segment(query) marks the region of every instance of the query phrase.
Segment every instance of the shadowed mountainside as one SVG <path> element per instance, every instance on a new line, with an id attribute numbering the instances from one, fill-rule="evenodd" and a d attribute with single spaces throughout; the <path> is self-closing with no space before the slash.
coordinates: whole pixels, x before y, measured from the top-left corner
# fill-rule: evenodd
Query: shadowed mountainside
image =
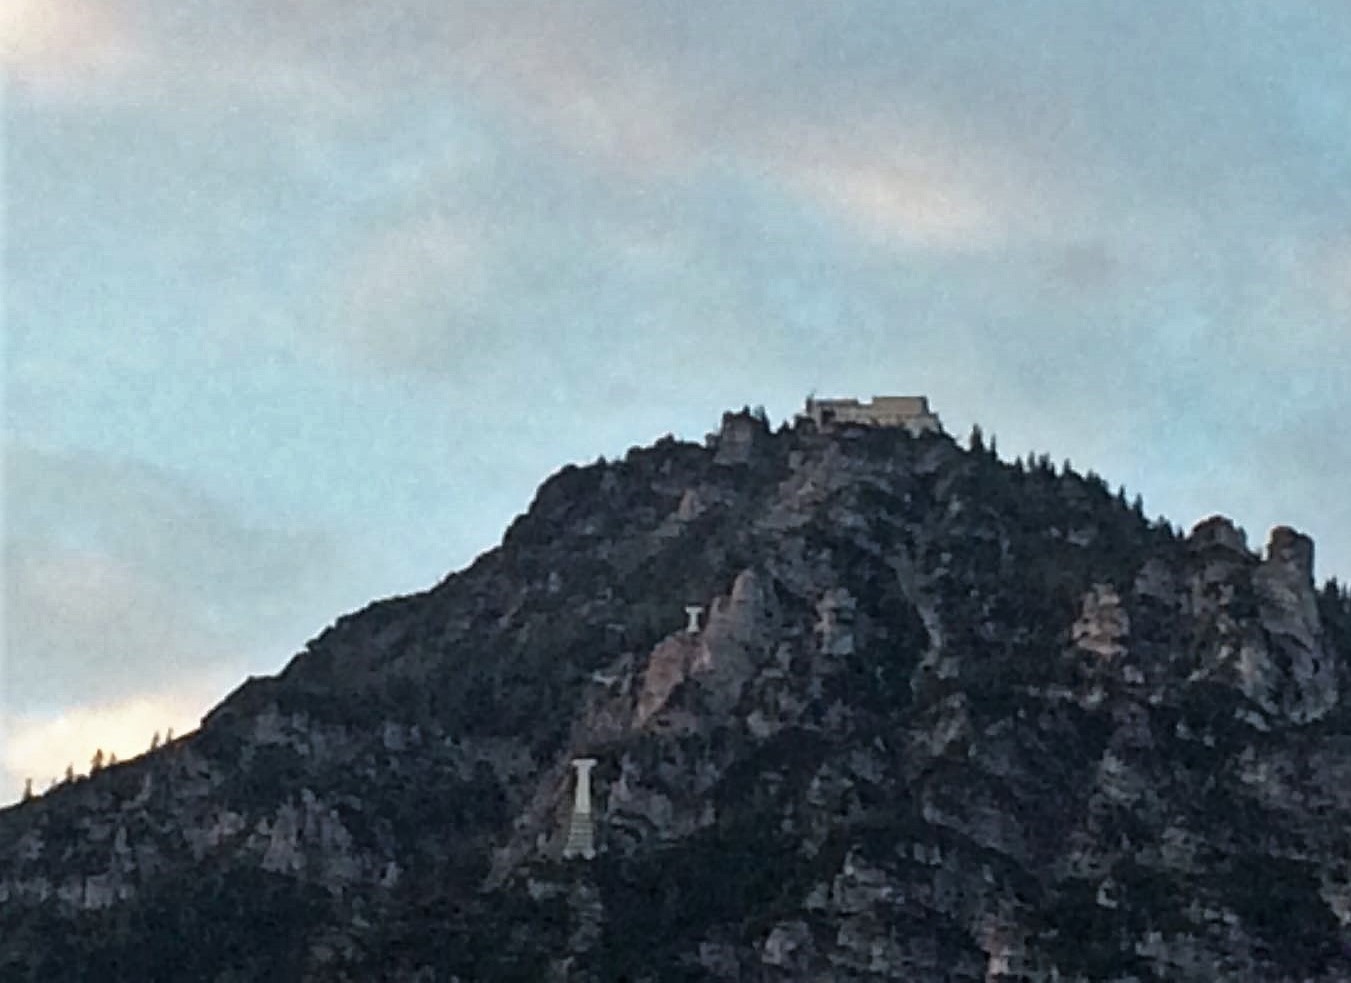
<path id="1" fill-rule="evenodd" d="M 824 432 L 806 422 L 775 432 L 745 412 L 729 415 L 705 446 L 664 439 L 617 462 L 565 468 L 547 481 L 495 549 L 425 593 L 378 602 L 326 629 L 277 677 L 249 680 L 209 715 L 196 734 L 0 813 L 0 978 L 7 980 L 1197 980 L 1351 980 L 1351 603 L 1336 584 L 1314 589 L 1312 542 L 1280 527 L 1259 557 L 1227 519 L 1209 519 L 1184 538 L 1111 493 L 1100 479 L 959 448 L 948 436 L 844 425 Z M 595 756 L 598 858 L 562 861 L 572 757 Z M 685 604 L 708 608 L 701 632 L 685 632 Z"/>

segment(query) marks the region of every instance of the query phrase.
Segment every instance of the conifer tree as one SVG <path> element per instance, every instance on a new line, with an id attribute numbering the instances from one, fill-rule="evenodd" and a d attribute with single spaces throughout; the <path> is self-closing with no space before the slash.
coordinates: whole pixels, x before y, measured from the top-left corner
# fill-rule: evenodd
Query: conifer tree
<path id="1" fill-rule="evenodd" d="M 161 743 L 161 738 L 160 733 L 157 729 L 153 734 L 149 750 L 153 752 L 158 749 Z"/>
<path id="2" fill-rule="evenodd" d="M 28 801 L 34 798 L 33 785 L 33 781 L 30 777 L 25 780 L 24 790 L 22 797 L 22 801 Z"/>
<path id="3" fill-rule="evenodd" d="M 968 449 L 973 452 L 980 453 L 984 452 L 985 448 L 982 430 L 978 423 L 973 423 L 968 439 Z"/>
<path id="4" fill-rule="evenodd" d="M 101 748 L 96 750 L 96 752 L 91 761 L 90 775 L 91 775 L 101 770 L 104 765 L 104 754 Z"/>

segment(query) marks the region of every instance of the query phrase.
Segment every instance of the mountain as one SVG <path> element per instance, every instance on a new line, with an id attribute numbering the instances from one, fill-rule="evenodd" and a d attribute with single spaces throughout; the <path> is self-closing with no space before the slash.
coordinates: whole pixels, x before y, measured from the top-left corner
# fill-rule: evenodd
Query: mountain
<path id="1" fill-rule="evenodd" d="M 1008 465 L 978 444 L 965 450 L 944 434 L 802 420 L 774 431 L 750 413 L 732 413 L 703 446 L 667 438 L 614 462 L 561 469 L 493 549 L 425 593 L 377 602 L 326 629 L 276 677 L 249 679 L 187 737 L 0 813 L 0 980 L 781 981 L 792 980 L 1349 980 L 1351 972 L 1351 599 L 1334 583 L 1315 589 L 1311 540 L 1279 527 L 1260 556 L 1228 519 L 1210 518 L 1185 537 L 1110 492 L 1103 480 L 1038 460 Z M 578 757 L 593 758 L 595 859 L 565 857 Z"/>

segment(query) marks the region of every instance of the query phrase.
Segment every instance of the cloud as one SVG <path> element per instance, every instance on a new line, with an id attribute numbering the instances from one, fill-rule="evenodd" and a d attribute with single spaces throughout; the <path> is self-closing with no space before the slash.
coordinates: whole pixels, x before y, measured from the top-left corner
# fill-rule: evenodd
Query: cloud
<path id="1" fill-rule="evenodd" d="M 36 548 L 29 546 L 12 550 L 6 560 L 7 648 L 10 660 L 6 673 L 6 696 L 21 705 L 96 694 L 104 695 L 142 686 L 146 669 L 170 674 L 178 666 L 215 662 L 228 654 L 228 646 L 169 586 L 138 572 L 130 562 L 88 549 Z"/>
<path id="2" fill-rule="evenodd" d="M 172 19 L 158 0 L 135 0 L 145 55 L 137 73 L 119 80 L 129 99 L 160 112 L 240 112 L 300 147 L 334 138 L 330 118 L 384 131 L 411 106 L 438 105 L 452 115 L 465 105 L 496 122 L 499 139 L 548 143 L 554 167 L 592 171 L 643 187 L 729 172 L 755 175 L 827 209 L 876 245 L 944 249 L 987 246 L 1035 223 L 1050 224 L 1047 202 L 1080 196 L 1083 177 L 1049 159 L 1040 137 L 1064 112 L 1028 96 L 1036 66 L 1011 60 L 1009 84 L 987 93 L 951 76 L 939 59 L 976 63 L 994 39 L 993 16 L 881 16 L 865 4 L 845 4 L 823 13 L 805 5 L 781 10 L 757 2 L 732 11 L 703 5 L 672 11 L 668 5 L 601 0 L 563 5 L 515 2 L 488 4 L 404 0 L 378 8 L 346 0 L 325 5 L 241 3 L 228 18 L 206 7 Z M 1097 134 L 1086 132 L 1053 148 L 1062 159 L 1095 144 Z M 1025 120 L 1027 133 L 1009 132 L 1007 114 Z M 1008 43 L 1025 47 L 1034 40 L 1014 29 Z M 392 349 L 406 347 L 399 328 L 391 327 Z M 1091 60 L 1061 71 L 1097 72 Z M 1011 230 L 1014 211 L 1025 220 Z"/>
<path id="3" fill-rule="evenodd" d="M 434 210 L 407 212 L 402 219 L 375 230 L 343 265 L 337 307 L 331 312 L 330 331 L 361 361 L 392 369 L 420 371 L 474 358 L 474 348 L 482 342 L 468 325 L 481 301 L 492 244 L 488 230 L 477 216 L 457 218 Z"/>
<path id="4" fill-rule="evenodd" d="M 321 622 L 313 607 L 326 595 L 325 583 L 340 568 L 338 550 L 315 530 L 288 530 L 250 524 L 185 481 L 137 462 L 92 455 L 59 454 L 23 445 L 8 446 L 5 471 L 4 662 L 0 666 L 0 709 L 14 712 L 121 699 L 145 689 L 147 679 L 162 679 L 168 688 L 210 672 L 240 675 L 260 663 L 274 665 Z"/>
<path id="5" fill-rule="evenodd" d="M 949 186 L 916 172 L 892 171 L 867 166 L 851 167 L 827 168 L 803 177 L 807 186 L 828 203 L 839 207 L 862 228 L 915 247 L 971 246 L 997 239 L 996 228 L 989 209 L 962 188 Z"/>
<path id="6" fill-rule="evenodd" d="M 126 74 L 145 54 L 125 21 L 115 17 L 112 5 L 81 3 L 76 0 L 8 0 L 0 9 L 0 63 L 19 86 L 43 98 L 58 100 L 93 96 L 99 88 Z"/>
<path id="7" fill-rule="evenodd" d="M 699 91 L 668 72 L 659 52 L 647 59 L 614 38 L 615 20 L 599 17 L 585 19 L 549 13 L 540 18 L 503 17 L 464 45 L 462 60 L 452 71 L 451 81 L 489 104 L 540 129 L 581 162 L 639 179 L 658 173 L 683 171 L 708 148 L 699 125 Z"/>
<path id="8" fill-rule="evenodd" d="M 0 752 L 0 806 L 20 796 L 25 779 L 33 779 L 35 791 L 42 792 L 52 780 L 62 778 L 68 765 L 78 774 L 87 774 L 95 752 L 101 750 L 106 760 L 110 754 L 124 762 L 147 750 L 156 732 L 163 738 L 171 729 L 177 738 L 195 730 L 213 698 L 219 695 L 220 685 L 181 686 L 177 689 L 139 692 L 116 701 L 75 706 L 57 712 L 0 714 L 0 733 L 5 737 Z"/>

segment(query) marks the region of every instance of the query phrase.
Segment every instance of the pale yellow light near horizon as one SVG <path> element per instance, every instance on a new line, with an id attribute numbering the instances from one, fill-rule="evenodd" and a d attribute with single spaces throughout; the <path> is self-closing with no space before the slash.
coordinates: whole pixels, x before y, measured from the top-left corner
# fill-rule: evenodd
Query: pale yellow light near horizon
<path id="1" fill-rule="evenodd" d="M 4 781 L 0 788 L 0 805 L 19 797 L 26 779 L 32 778 L 35 792 L 44 792 L 53 779 L 60 780 L 70 765 L 78 776 L 88 773 L 93 755 L 101 749 L 105 758 L 114 754 L 119 761 L 129 760 L 147 751 L 157 731 L 163 738 L 171 728 L 176 738 L 198 727 L 205 701 L 185 694 L 157 693 L 136 696 L 123 701 L 99 706 L 74 707 L 48 715 L 13 715 L 6 722 L 6 741 L 0 756 L 0 767 Z"/>

